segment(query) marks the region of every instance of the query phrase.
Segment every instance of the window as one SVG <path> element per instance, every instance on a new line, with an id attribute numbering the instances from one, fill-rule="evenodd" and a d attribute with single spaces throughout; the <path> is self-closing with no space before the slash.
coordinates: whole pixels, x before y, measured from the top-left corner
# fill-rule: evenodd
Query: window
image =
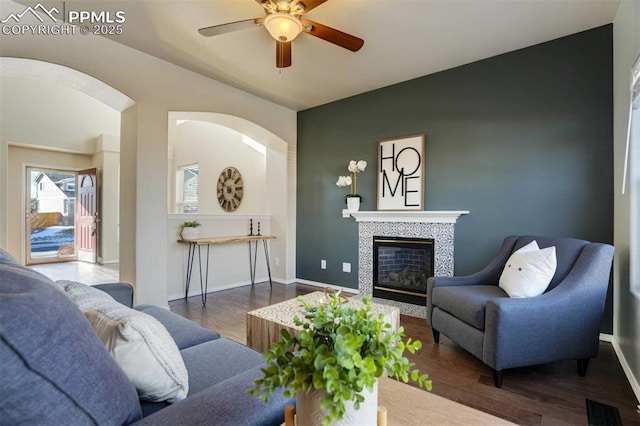
<path id="1" fill-rule="evenodd" d="M 176 213 L 198 213 L 198 164 L 191 164 L 193 165 L 182 166 L 177 168 L 176 173 Z"/>

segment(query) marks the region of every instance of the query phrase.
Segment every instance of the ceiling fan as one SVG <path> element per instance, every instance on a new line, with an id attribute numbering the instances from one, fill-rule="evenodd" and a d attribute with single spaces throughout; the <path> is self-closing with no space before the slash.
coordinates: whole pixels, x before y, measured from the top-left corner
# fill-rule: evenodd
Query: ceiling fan
<path id="1" fill-rule="evenodd" d="M 264 8 L 267 16 L 202 28 L 197 31 L 202 35 L 208 37 L 259 26 L 264 26 L 276 41 L 276 64 L 278 68 L 291 67 L 291 42 L 302 32 L 309 34 L 354 52 L 358 51 L 364 45 L 364 40 L 343 32 L 307 19 L 303 19 L 302 16 L 328 0 L 254 0 Z"/>

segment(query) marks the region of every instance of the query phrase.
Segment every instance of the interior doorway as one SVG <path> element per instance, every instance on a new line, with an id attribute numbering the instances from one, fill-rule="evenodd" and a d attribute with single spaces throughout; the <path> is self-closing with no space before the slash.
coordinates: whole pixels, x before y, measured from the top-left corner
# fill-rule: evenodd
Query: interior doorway
<path id="1" fill-rule="evenodd" d="M 99 211 L 98 206 L 98 170 L 95 168 L 79 171 L 60 170 L 34 167 L 27 167 L 26 210 L 26 238 L 27 264 L 34 264 L 77 260 L 97 264 L 98 256 Z"/>

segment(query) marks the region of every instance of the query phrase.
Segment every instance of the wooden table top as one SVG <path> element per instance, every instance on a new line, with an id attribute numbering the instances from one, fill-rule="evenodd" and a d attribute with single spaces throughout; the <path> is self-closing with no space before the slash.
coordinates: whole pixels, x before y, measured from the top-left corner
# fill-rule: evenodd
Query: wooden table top
<path id="1" fill-rule="evenodd" d="M 516 424 L 476 409 L 444 398 L 429 392 L 387 377 L 380 377 L 378 384 L 378 409 L 385 408 L 386 414 L 381 418 L 379 412 L 378 424 L 388 426 L 443 425 L 450 426 L 511 426 Z M 285 422 L 282 426 L 296 426 L 294 407 L 293 419 L 287 417 L 287 411 L 285 407 Z"/>
<path id="2" fill-rule="evenodd" d="M 233 243 L 247 242 L 254 241 L 269 240 L 276 239 L 276 236 L 266 235 L 255 235 L 251 236 L 247 235 L 248 236 L 228 236 L 212 237 L 208 237 L 193 239 L 180 239 L 176 241 L 179 243 L 189 244 L 206 245 L 222 244 Z"/>
<path id="3" fill-rule="evenodd" d="M 297 328 L 293 320 L 295 316 L 304 317 L 305 311 L 296 297 L 276 304 L 271 305 L 248 312 L 247 315 L 292 328 Z M 372 303 L 372 314 L 393 315 L 399 322 L 399 308 L 394 306 Z M 325 296 L 324 292 L 320 291 L 310 293 L 300 296 L 305 302 L 314 305 L 319 304 L 320 299 Z M 357 309 L 362 308 L 364 305 L 361 298 L 357 297 L 350 297 L 347 303 Z M 397 329 L 397 324 L 395 324 L 395 329 Z"/>
<path id="4" fill-rule="evenodd" d="M 383 377 L 379 378 L 378 396 L 378 404 L 387 408 L 387 424 L 390 426 L 394 425 L 403 426 L 430 425 L 491 426 L 512 425 L 515 424 L 481 411 L 447 399 L 426 391 L 390 378 Z"/>
<path id="5" fill-rule="evenodd" d="M 285 329 L 291 333 L 297 333 L 301 328 L 295 325 L 294 320 L 295 315 L 303 319 L 305 312 L 304 307 L 300 305 L 297 297 L 286 301 L 247 312 L 246 317 L 246 341 L 247 345 L 261 352 L 268 351 L 273 343 L 280 340 L 281 330 Z M 400 313 L 398 307 L 373 303 L 371 312 L 375 315 L 381 314 L 387 323 L 391 324 L 391 330 L 397 330 L 400 324 Z M 307 303 L 313 305 L 318 305 L 320 300 L 326 295 L 321 291 L 316 291 L 300 297 Z M 362 298 L 350 297 L 347 303 L 357 309 L 363 306 Z"/>

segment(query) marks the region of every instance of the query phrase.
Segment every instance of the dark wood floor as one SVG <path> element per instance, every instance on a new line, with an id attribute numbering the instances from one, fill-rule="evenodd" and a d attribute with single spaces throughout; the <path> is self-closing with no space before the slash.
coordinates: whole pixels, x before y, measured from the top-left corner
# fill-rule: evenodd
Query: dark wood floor
<path id="1" fill-rule="evenodd" d="M 522 425 L 588 425 L 585 398 L 618 407 L 624 426 L 640 425 L 640 417 L 636 412 L 637 402 L 610 343 L 600 342 L 600 355 L 591 361 L 586 378 L 577 376 L 576 362 L 563 362 L 528 368 L 522 368 L 505 371 L 503 387 L 499 389 L 494 386 L 491 370 L 478 360 L 445 336 L 441 336 L 439 346 L 434 344 L 431 329 L 423 319 L 403 315 L 400 322 L 408 336 L 422 341 L 424 347 L 414 355 L 407 355 L 416 366 L 430 375 L 433 381 L 433 393 Z M 319 289 L 315 287 L 299 284 L 286 286 L 275 282 L 271 290 L 267 282 L 208 294 L 206 308 L 202 304 L 199 296 L 170 302 L 171 310 L 204 326 L 216 330 L 223 336 L 242 343 L 246 342 L 245 312 L 295 297 Z"/>

